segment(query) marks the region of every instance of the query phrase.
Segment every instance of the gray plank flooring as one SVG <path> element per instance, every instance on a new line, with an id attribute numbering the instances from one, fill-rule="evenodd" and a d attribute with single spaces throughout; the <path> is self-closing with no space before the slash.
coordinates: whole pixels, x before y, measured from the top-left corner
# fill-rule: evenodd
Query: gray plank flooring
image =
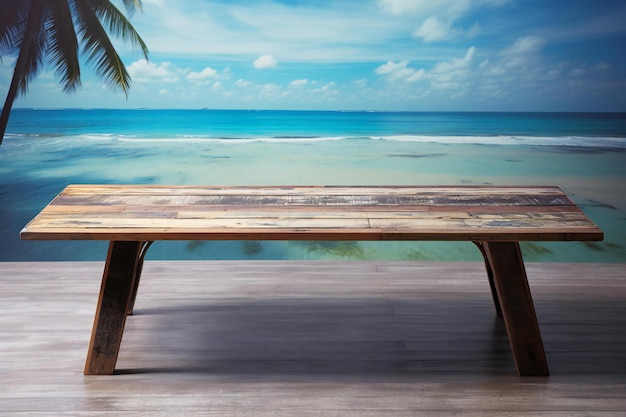
<path id="1" fill-rule="evenodd" d="M 147 261 L 134 315 L 128 318 L 115 376 L 86 376 L 82 374 L 103 266 L 100 262 L 0 263 L 0 416 L 57 415 L 102 416 L 347 416 L 507 416 L 530 415 L 555 416 L 623 416 L 626 411 L 626 264 L 528 264 L 528 273 L 551 372 L 548 378 L 517 378 L 502 322 L 496 318 L 484 270 L 480 263 L 210 261 Z"/>

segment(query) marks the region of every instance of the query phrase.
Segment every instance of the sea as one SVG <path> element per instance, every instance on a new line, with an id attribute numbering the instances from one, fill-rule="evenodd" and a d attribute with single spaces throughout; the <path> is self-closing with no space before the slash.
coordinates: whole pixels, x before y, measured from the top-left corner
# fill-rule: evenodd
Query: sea
<path id="1" fill-rule="evenodd" d="M 18 232 L 69 183 L 123 184 L 258 185 L 553 185 L 560 186 L 606 234 L 603 242 L 522 242 L 522 249 L 527 262 L 626 262 L 626 113 L 522 113 L 322 111 L 190 110 L 14 109 L 0 153 L 0 261 L 105 260 L 107 241 L 21 241 Z M 468 242 L 305 242 L 184 241 L 154 243 L 146 259 L 224 260 L 368 260 L 481 261 L 479 250 Z"/>

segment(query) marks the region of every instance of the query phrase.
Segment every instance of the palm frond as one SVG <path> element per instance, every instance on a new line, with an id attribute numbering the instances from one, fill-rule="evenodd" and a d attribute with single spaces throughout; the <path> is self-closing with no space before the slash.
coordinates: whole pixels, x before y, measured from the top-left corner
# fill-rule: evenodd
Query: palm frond
<path id="1" fill-rule="evenodd" d="M 91 2 L 95 12 L 100 20 L 108 29 L 110 33 L 130 42 L 134 47 L 138 47 L 142 52 L 145 58 L 148 59 L 148 50 L 147 46 L 126 17 L 111 1 L 104 1 L 92 0 Z M 135 0 L 124 0 L 127 9 L 133 10 L 137 7 L 141 7 L 141 1 Z"/>
<path id="2" fill-rule="evenodd" d="M 25 29 L 30 3 L 28 0 L 21 1 L 9 0 L 0 0 L 0 30 L 0 60 L 6 55 L 18 54 L 19 48 L 19 44 L 18 40 Z"/>
<path id="3" fill-rule="evenodd" d="M 68 4 L 67 0 L 48 0 L 49 4 L 49 17 L 46 27 L 48 43 L 48 51 L 51 62 L 54 66 L 63 83 L 64 91 L 71 92 L 81 85 L 80 78 L 80 67 L 78 55 L 78 44 L 72 18 L 72 12 Z"/>
<path id="4" fill-rule="evenodd" d="M 123 0 L 124 5 L 127 11 L 128 12 L 132 14 L 136 9 L 142 10 L 142 1 L 140 0 Z"/>
<path id="5" fill-rule="evenodd" d="M 83 46 L 87 55 L 87 61 L 95 64 L 96 71 L 104 80 L 106 84 L 115 89 L 121 88 L 127 96 L 130 85 L 130 77 L 121 59 L 117 53 L 98 17 L 92 5 L 93 2 L 86 0 L 74 0 L 75 10 L 75 23 L 78 28 L 78 33 L 81 38 Z"/>
<path id="6" fill-rule="evenodd" d="M 46 51 L 45 23 L 47 15 L 47 10 L 45 6 L 45 0 L 31 0 L 25 27 L 23 32 L 18 35 L 17 41 L 20 46 L 20 53 L 16 62 L 14 72 L 17 76 L 18 90 L 20 94 L 26 93 L 29 83 L 37 74 L 42 64 Z"/>

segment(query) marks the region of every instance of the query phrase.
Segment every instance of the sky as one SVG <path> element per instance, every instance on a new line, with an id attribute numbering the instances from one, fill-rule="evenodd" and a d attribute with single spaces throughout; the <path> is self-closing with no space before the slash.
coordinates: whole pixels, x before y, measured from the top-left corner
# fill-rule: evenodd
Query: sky
<path id="1" fill-rule="evenodd" d="M 69 95 L 63 93 L 53 70 L 46 67 L 31 85 L 28 94 L 18 99 L 13 107 L 58 108 L 166 108 L 340 110 L 457 111 L 626 111 L 626 1 L 620 0 L 388 0 L 143 0 L 143 10 L 132 14 L 131 21 L 150 49 L 149 62 L 128 44 L 116 40 L 117 47 L 134 81 L 128 96 L 104 86 L 90 65 L 82 64 L 83 88 Z M 5 96 L 15 59 L 5 56 L 0 63 L 0 95 Z"/>

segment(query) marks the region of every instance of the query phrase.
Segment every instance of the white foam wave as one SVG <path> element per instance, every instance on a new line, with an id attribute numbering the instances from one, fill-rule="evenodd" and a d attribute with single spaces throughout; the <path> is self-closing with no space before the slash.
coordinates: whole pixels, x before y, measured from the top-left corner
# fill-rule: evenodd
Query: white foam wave
<path id="1" fill-rule="evenodd" d="M 80 139 L 98 141 L 111 141 L 117 139 L 118 136 L 113 134 L 102 134 L 95 133 L 91 134 L 84 134 L 79 136 Z"/>
<path id="2" fill-rule="evenodd" d="M 186 143 L 228 145 L 238 145 L 254 143 L 271 143 L 280 144 L 311 143 L 346 140 L 351 141 L 393 141 L 423 143 L 458 144 L 543 146 L 605 148 L 626 149 L 626 137 L 601 137 L 565 136 L 516 136 L 512 135 L 492 136 L 470 136 L 401 135 L 371 136 L 318 136 L 302 137 L 298 136 L 258 137 L 218 137 L 211 135 L 199 135 L 189 134 L 170 136 L 146 136 L 103 133 L 90 133 L 74 136 L 52 136 L 32 134 L 7 134 L 6 139 L 17 140 L 30 138 L 47 141 L 64 139 L 96 142 L 115 141 L 133 143 L 169 144 L 173 143 L 182 144 Z"/>
<path id="3" fill-rule="evenodd" d="M 384 140 L 429 143 L 458 144 L 499 145 L 522 145 L 547 146 L 599 147 L 620 148 L 626 148 L 626 138 L 612 137 L 591 137 L 569 136 L 554 136 L 556 137 L 544 136 L 540 137 L 536 136 L 433 136 L 411 135 L 398 135 L 394 136 L 375 136 L 371 138 L 374 140 Z"/>
<path id="4" fill-rule="evenodd" d="M 120 136 L 118 140 L 124 142 L 140 142 L 163 143 L 206 143 L 232 145 L 254 143 L 308 143 L 328 141 L 334 141 L 348 139 L 348 137 L 343 137 L 339 136 L 335 137 L 261 137 L 239 138 L 217 137 L 197 135 L 183 135 L 175 137 L 136 137 Z"/>
<path id="5" fill-rule="evenodd" d="M 217 137 L 198 135 L 183 135 L 175 137 L 165 138 L 127 137 L 118 137 L 122 141 L 135 141 L 139 142 L 148 141 L 158 142 L 197 143 L 211 143 L 229 145 L 234 145 L 252 143 L 275 143 L 279 144 L 300 143 L 310 143 L 347 140 L 380 140 L 422 143 L 460 144 L 495 145 L 517 145 L 550 146 L 593 147 L 618 148 L 626 148 L 626 138 L 611 137 L 547 136 L 538 137 L 534 136 L 444 136 L 410 135 L 370 136 L 331 136 L 309 137 L 246 137 L 242 138 L 228 137 Z"/>

